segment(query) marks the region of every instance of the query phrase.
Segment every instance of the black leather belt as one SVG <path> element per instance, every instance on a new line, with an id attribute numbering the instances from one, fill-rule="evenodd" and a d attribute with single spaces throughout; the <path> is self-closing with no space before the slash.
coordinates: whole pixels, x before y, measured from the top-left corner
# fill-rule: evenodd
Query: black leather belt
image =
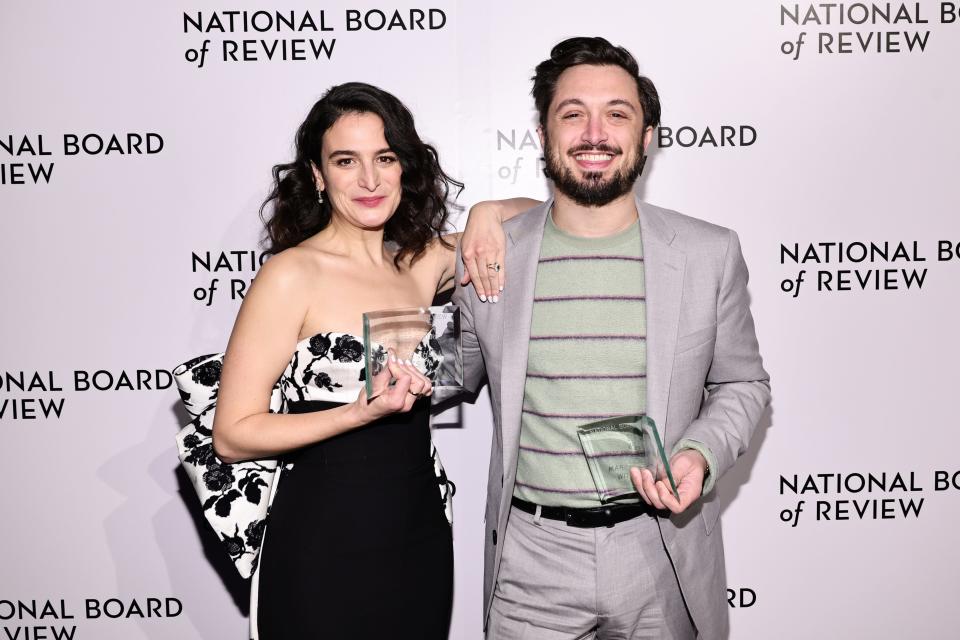
<path id="1" fill-rule="evenodd" d="M 658 514 L 654 508 L 644 502 L 626 504 L 614 503 L 603 506 L 591 508 L 577 508 L 542 506 L 514 497 L 510 501 L 515 508 L 530 514 L 535 514 L 538 507 L 540 508 L 540 517 L 565 522 L 568 526 L 584 528 L 611 527 L 618 523 L 628 520 L 643 514 L 654 516 Z"/>

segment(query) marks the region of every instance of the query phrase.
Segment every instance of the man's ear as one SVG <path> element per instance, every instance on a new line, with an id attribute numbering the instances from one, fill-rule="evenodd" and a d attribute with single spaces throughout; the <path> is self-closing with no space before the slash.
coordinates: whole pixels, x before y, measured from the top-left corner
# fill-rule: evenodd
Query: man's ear
<path id="1" fill-rule="evenodd" d="M 647 149 L 651 143 L 654 129 L 652 126 L 647 126 L 644 131 L 643 136 L 643 148 Z"/>
<path id="2" fill-rule="evenodd" d="M 540 141 L 542 151 L 544 148 L 545 142 L 545 138 L 544 134 L 543 125 L 538 125 L 536 130 Z"/>

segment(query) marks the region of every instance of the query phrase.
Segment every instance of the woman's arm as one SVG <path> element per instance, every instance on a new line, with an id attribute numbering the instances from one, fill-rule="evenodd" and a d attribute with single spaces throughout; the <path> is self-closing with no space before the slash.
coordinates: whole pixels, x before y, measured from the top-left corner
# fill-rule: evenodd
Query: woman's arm
<path id="1" fill-rule="evenodd" d="M 505 237 L 502 228 L 504 222 L 537 205 L 541 202 L 527 198 L 514 198 L 502 200 L 483 201 L 471 207 L 464 233 L 445 236 L 447 240 L 461 243 L 461 252 L 465 267 L 462 285 L 472 282 L 480 300 L 496 302 L 505 284 Z M 448 250 L 441 263 L 441 272 L 437 292 L 448 290 L 454 286 L 456 252 Z M 499 271 L 489 265 L 500 265 Z"/>
<path id="2" fill-rule="evenodd" d="M 398 383 L 369 403 L 364 390 L 353 403 L 323 411 L 301 414 L 269 414 L 269 401 L 273 386 L 285 369 L 294 353 L 309 303 L 306 295 L 311 269 L 305 267 L 306 257 L 293 248 L 273 257 L 264 264 L 244 299 L 227 348 L 221 378 L 213 430 L 214 449 L 224 462 L 276 456 L 320 441 L 370 422 L 388 413 L 410 410 L 419 393 L 429 394 L 429 380 L 402 364 L 387 363 Z"/>

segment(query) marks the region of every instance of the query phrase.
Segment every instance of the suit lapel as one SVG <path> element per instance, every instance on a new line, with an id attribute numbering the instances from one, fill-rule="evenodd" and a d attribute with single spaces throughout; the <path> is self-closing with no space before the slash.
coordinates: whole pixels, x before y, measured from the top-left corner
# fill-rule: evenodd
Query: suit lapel
<path id="1" fill-rule="evenodd" d="M 677 234 L 655 209 L 643 203 L 637 199 L 643 246 L 646 296 L 647 348 L 647 413 L 655 422 L 665 443 L 666 436 L 668 401 L 679 323 L 686 255 L 672 244 Z"/>
<path id="2" fill-rule="evenodd" d="M 501 361 L 501 426 L 503 438 L 503 467 L 511 485 L 515 474 L 519 443 L 522 405 L 526 375 L 534 292 L 545 221 L 553 201 L 551 197 L 544 203 L 524 214 L 508 234 L 509 258 L 507 262 L 508 278 L 501 304 L 504 304 Z"/>

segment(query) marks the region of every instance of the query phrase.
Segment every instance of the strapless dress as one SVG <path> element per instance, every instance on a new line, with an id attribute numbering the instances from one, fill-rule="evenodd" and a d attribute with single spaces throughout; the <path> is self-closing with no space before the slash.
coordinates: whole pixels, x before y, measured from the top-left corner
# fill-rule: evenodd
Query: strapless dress
<path id="1" fill-rule="evenodd" d="M 447 638 L 452 602 L 453 558 L 451 528 L 445 513 L 446 478 L 435 459 L 429 428 L 430 399 L 421 399 L 410 412 L 395 414 L 287 455 L 267 520 L 260 559 L 257 619 L 260 640 L 295 639 Z M 347 333 L 323 333 L 300 341 L 279 383 L 288 413 L 308 413 L 329 409 L 355 400 L 365 380 L 362 341 Z"/>

